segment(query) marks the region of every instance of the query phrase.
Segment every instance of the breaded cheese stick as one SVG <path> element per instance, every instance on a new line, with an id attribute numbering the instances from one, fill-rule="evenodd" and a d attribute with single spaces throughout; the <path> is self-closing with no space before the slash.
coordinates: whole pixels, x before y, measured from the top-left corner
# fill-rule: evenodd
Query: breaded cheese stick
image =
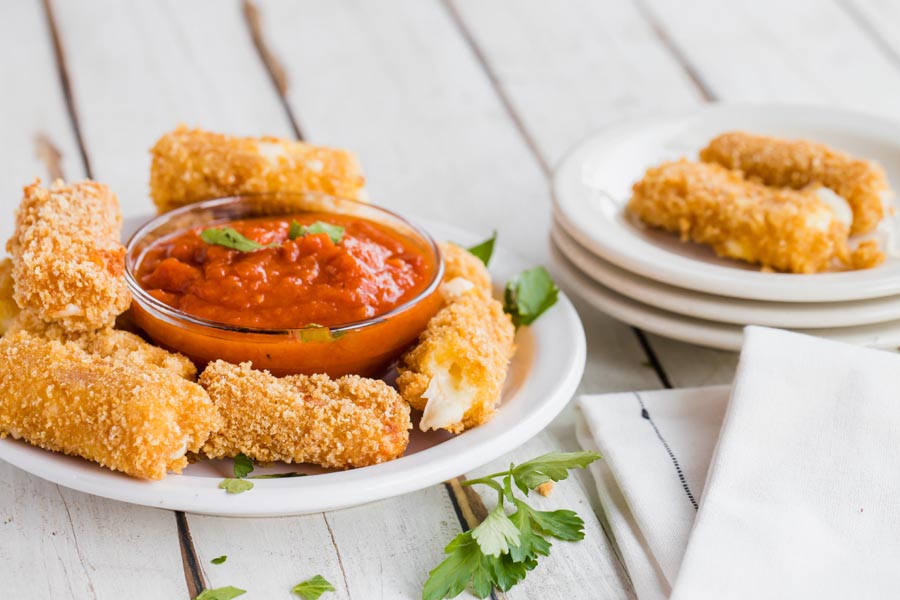
<path id="1" fill-rule="evenodd" d="M 241 194 L 318 191 L 341 197 L 363 200 L 365 182 L 355 155 L 347 151 L 269 137 L 256 138 L 238 137 L 189 128 L 182 125 L 161 137 L 151 150 L 152 158 L 150 181 L 150 194 L 160 214 L 202 200 Z"/>
<path id="2" fill-rule="evenodd" d="M 13 298 L 12 262 L 8 257 L 0 261 L 0 336 L 4 335 L 19 312 L 19 309 Z"/>
<path id="3" fill-rule="evenodd" d="M 855 268 L 874 266 L 885 257 L 880 253 L 873 253 L 869 264 L 860 264 L 847 250 L 848 227 L 814 190 L 794 190 L 770 187 L 743 179 L 739 173 L 713 163 L 696 163 L 680 160 L 649 169 L 643 178 L 633 186 L 633 195 L 627 206 L 627 210 L 651 226 L 679 233 L 682 238 L 711 246 L 719 255 L 742 260 L 780 271 L 799 273 L 813 273 L 825 270 L 838 261 Z"/>
<path id="4" fill-rule="evenodd" d="M 884 214 L 884 195 L 889 189 L 887 178 L 881 166 L 874 162 L 858 159 L 824 145 L 803 140 L 788 140 L 739 132 L 731 132 L 717 136 L 700 153 L 701 161 L 717 163 L 727 168 L 741 170 L 748 179 L 757 179 L 766 185 L 800 189 L 813 184 L 820 184 L 830 189 L 849 204 L 853 214 L 851 234 L 867 233 L 875 229 Z"/>
<path id="5" fill-rule="evenodd" d="M 443 281 L 448 282 L 461 277 L 490 294 L 492 290 L 492 280 L 489 272 L 483 262 L 477 257 L 464 248 L 450 242 L 439 243 L 439 248 L 444 260 L 445 269 Z"/>
<path id="6" fill-rule="evenodd" d="M 148 364 L 168 370 L 174 374 L 191 381 L 195 380 L 197 370 L 193 363 L 185 356 L 171 352 L 147 342 L 135 333 L 109 328 L 88 332 L 68 332 L 57 324 L 44 322 L 29 310 L 23 310 L 12 321 L 7 333 L 11 334 L 24 331 L 47 340 L 52 340 L 74 345 L 91 354 L 106 358 L 111 357 L 124 360 L 136 367 L 142 364 Z"/>
<path id="7" fill-rule="evenodd" d="M 515 329 L 500 303 L 483 289 L 475 286 L 457 287 L 458 279 L 444 284 L 442 290 L 448 302 L 429 322 L 415 347 L 401 358 L 397 385 L 403 397 L 413 408 L 424 411 L 420 423 L 420 430 L 443 429 L 457 433 L 489 421 L 499 403 L 509 364 L 515 349 L 514 343 Z"/>
<path id="8" fill-rule="evenodd" d="M 58 180 L 48 189 L 40 186 L 40 180 L 24 188 L 24 196 L 17 212 L 15 230 L 6 247 L 12 258 L 15 302 L 22 308 L 32 310 L 43 320 L 58 323 L 68 331 L 86 331 L 111 326 L 117 316 L 128 308 L 131 300 L 124 276 L 125 247 L 120 243 L 121 216 L 117 197 L 106 185 L 87 181 L 67 185 Z"/>
<path id="9" fill-rule="evenodd" d="M 250 362 L 234 365 L 220 360 L 209 364 L 199 378 L 224 420 L 223 427 L 211 436 L 203 448 L 203 453 L 211 458 L 232 457 L 240 453 L 261 462 L 278 461 L 315 464 L 326 467 L 347 468 L 371 465 L 391 460 L 402 455 L 408 444 L 410 424 L 409 408 L 396 391 L 382 381 L 351 375 L 332 380 L 325 374 L 276 377 L 265 371 L 254 370 Z"/>
<path id="10" fill-rule="evenodd" d="M 10 435 L 46 449 L 79 456 L 135 477 L 160 480 L 170 471 L 180 472 L 187 464 L 186 453 L 198 451 L 212 431 L 219 427 L 221 419 L 203 388 L 166 369 L 150 364 L 135 364 L 114 356 L 105 357 L 89 353 L 77 344 L 50 340 L 24 330 L 0 338 L 0 436 Z"/>

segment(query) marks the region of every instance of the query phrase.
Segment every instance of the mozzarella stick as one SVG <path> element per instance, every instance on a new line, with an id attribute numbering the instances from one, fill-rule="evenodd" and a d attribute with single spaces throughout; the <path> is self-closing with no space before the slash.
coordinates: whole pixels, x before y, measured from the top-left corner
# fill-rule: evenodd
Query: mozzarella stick
<path id="1" fill-rule="evenodd" d="M 849 204 L 853 214 L 851 234 L 869 233 L 875 228 L 884 215 L 884 197 L 890 188 L 884 171 L 877 163 L 855 158 L 824 145 L 802 140 L 788 140 L 739 132 L 730 132 L 716 137 L 700 153 L 701 161 L 717 163 L 727 168 L 742 171 L 747 178 L 756 179 L 767 185 L 800 189 L 813 184 L 820 184 L 830 189 Z"/>
<path id="2" fill-rule="evenodd" d="M 135 363 L 121 356 L 91 354 L 78 344 L 49 339 L 23 330 L 0 339 L 0 436 L 10 435 L 46 449 L 82 457 L 138 478 L 161 479 L 170 471 L 179 472 L 187 465 L 186 453 L 199 451 L 211 431 L 219 427 L 221 420 L 204 389 L 167 369 L 148 363 Z"/>
<path id="3" fill-rule="evenodd" d="M 682 239 L 709 245 L 721 256 L 738 259 L 761 265 L 765 268 L 797 273 L 816 273 L 840 263 L 853 268 L 873 267 L 884 259 L 884 254 L 866 249 L 867 258 L 849 252 L 847 246 L 848 226 L 814 190 L 799 191 L 771 187 L 743 179 L 739 173 L 715 164 L 690 162 L 683 160 L 649 169 L 643 178 L 633 186 L 633 195 L 626 209 L 650 226 L 679 233 Z"/>
<path id="4" fill-rule="evenodd" d="M 131 303 L 124 276 L 125 247 L 120 243 L 121 216 L 116 196 L 106 185 L 88 181 L 67 185 L 58 180 L 49 189 L 41 187 L 39 181 L 24 188 L 24 197 L 17 212 L 14 234 L 6 246 L 12 257 L 15 302 L 22 308 L 33 310 L 38 317 L 46 321 L 56 322 L 69 331 L 88 331 L 113 325 L 117 315 L 125 311 Z"/>
<path id="5" fill-rule="evenodd" d="M 202 451 L 210 458 L 232 457 L 240 453 L 261 462 L 310 463 L 326 467 L 343 468 L 367 466 L 391 460 L 402 455 L 408 445 L 410 424 L 409 409 L 395 390 L 382 381 L 351 375 L 332 380 L 325 374 L 276 377 L 265 371 L 254 370 L 249 362 L 235 365 L 220 360 L 209 364 L 200 377 L 200 383 L 205 387 L 224 420 L 223 427 L 211 436 Z"/>
<path id="6" fill-rule="evenodd" d="M 13 298 L 12 264 L 9 258 L 0 261 L 0 336 L 4 335 L 19 312 L 19 309 Z"/>
<path id="7" fill-rule="evenodd" d="M 420 422 L 420 430 L 441 429 L 457 433 L 489 421 L 499 403 L 509 363 L 515 350 L 514 342 L 515 328 L 499 302 L 483 289 L 473 286 L 457 286 L 458 278 L 443 285 L 441 290 L 448 302 L 429 322 L 416 345 L 401 360 L 397 385 L 403 398 L 414 408 L 423 412 Z"/>
<path id="8" fill-rule="evenodd" d="M 490 294 L 492 290 L 492 282 L 490 274 L 482 261 L 477 257 L 464 248 L 449 242 L 439 243 L 440 250 L 444 260 L 445 268 L 443 282 L 449 282 L 458 278 L 463 278 Z"/>
<path id="9" fill-rule="evenodd" d="M 362 200 L 364 196 L 364 180 L 355 155 L 350 152 L 271 137 L 254 138 L 231 136 L 181 126 L 159 139 L 151 150 L 152 158 L 150 182 L 150 194 L 160 214 L 200 200 L 237 195 L 273 192 L 300 192 L 315 191 L 346 198 Z"/>

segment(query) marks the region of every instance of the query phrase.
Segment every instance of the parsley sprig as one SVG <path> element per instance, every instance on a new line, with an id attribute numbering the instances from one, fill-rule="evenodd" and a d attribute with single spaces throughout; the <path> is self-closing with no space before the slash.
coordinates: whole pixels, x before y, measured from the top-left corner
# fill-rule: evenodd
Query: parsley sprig
<path id="1" fill-rule="evenodd" d="M 497 237 L 497 231 L 494 230 L 491 237 L 474 246 L 467 248 L 468 252 L 480 259 L 485 266 L 488 266 L 493 253 L 494 247 Z"/>
<path id="2" fill-rule="evenodd" d="M 214 245 L 218 245 L 237 250 L 241 252 L 250 252 L 269 247 L 277 246 L 279 244 L 273 244 L 265 245 L 246 237 L 233 228 L 227 227 L 220 228 L 209 228 L 202 231 L 200 236 L 202 240 L 208 244 Z"/>
<path id="3" fill-rule="evenodd" d="M 332 584 L 318 574 L 294 586 L 291 591 L 305 600 L 316 600 L 326 592 L 334 592 L 335 590 Z"/>
<path id="4" fill-rule="evenodd" d="M 334 244 L 340 243 L 345 231 L 344 227 L 321 221 L 317 221 L 309 226 L 302 225 L 293 219 L 289 228 L 288 238 L 292 240 L 309 235 L 324 233 L 329 237 Z"/>
<path id="5" fill-rule="evenodd" d="M 552 544 L 548 537 L 573 542 L 584 538 L 584 522 L 575 512 L 568 510 L 544 511 L 537 510 L 515 495 L 514 486 L 525 495 L 546 481 L 559 481 L 567 478 L 571 469 L 584 468 L 601 456 L 589 451 L 569 452 L 552 452 L 503 471 L 463 482 L 463 485 L 487 485 L 498 493 L 498 503 L 481 524 L 471 530 L 460 534 L 445 547 L 446 559 L 431 571 L 423 589 L 423 600 L 438 600 L 457 597 L 470 584 L 476 596 L 486 598 L 494 586 L 505 592 L 526 577 L 527 573 L 537 566 L 539 556 L 548 556 Z M 516 509 L 511 515 L 506 512 L 507 502 Z"/>
<path id="6" fill-rule="evenodd" d="M 504 295 L 504 311 L 511 315 L 513 323 L 517 328 L 523 325 L 529 325 L 557 302 L 559 290 L 545 267 L 539 266 L 522 272 L 507 282 Z"/>

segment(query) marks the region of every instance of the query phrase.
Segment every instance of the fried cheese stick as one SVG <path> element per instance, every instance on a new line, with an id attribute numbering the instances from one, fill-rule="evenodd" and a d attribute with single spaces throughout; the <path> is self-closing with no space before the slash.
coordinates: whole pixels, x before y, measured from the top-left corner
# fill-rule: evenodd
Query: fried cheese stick
<path id="1" fill-rule="evenodd" d="M 41 187 L 39 180 L 24 188 L 24 196 L 16 214 L 15 232 L 6 246 L 12 258 L 15 302 L 22 308 L 32 309 L 42 320 L 56 322 L 69 331 L 87 331 L 113 325 L 116 316 L 128 309 L 131 299 L 124 277 L 125 248 L 120 242 L 121 217 L 117 197 L 106 185 L 89 181 L 67 185 L 57 180 L 49 189 Z"/>
<path id="2" fill-rule="evenodd" d="M 803 140 L 788 140 L 739 132 L 729 132 L 714 138 L 700 153 L 701 161 L 721 164 L 725 167 L 742 171 L 747 178 L 756 179 L 767 185 L 800 189 L 812 184 L 820 184 L 832 190 L 849 204 L 853 214 L 851 234 L 868 233 L 875 228 L 884 215 L 884 194 L 890 189 L 884 170 L 876 163 L 855 158 L 824 145 Z"/>
<path id="3" fill-rule="evenodd" d="M 414 408 L 423 412 L 420 422 L 420 430 L 444 429 L 455 434 L 489 421 L 499 403 L 509 363 L 515 350 L 514 341 L 515 329 L 500 303 L 482 288 L 472 285 L 458 287 L 459 278 L 442 285 L 442 290 L 448 303 L 429 322 L 415 347 L 402 357 L 398 370 L 397 386 L 404 399 Z"/>
<path id="4" fill-rule="evenodd" d="M 318 191 L 341 197 L 362 200 L 364 195 L 364 180 L 355 155 L 350 152 L 271 137 L 238 137 L 189 128 L 182 125 L 161 137 L 151 150 L 152 158 L 150 182 L 151 196 L 160 214 L 200 200 L 234 195 L 273 192 L 295 192 Z"/>
<path id="5" fill-rule="evenodd" d="M 253 370 L 250 362 L 234 365 L 220 360 L 209 364 L 199 378 L 224 420 L 223 427 L 211 436 L 203 448 L 203 453 L 210 458 L 232 457 L 240 453 L 262 462 L 278 461 L 315 464 L 326 467 L 347 468 L 371 465 L 391 460 L 402 455 L 408 445 L 410 424 L 409 407 L 395 390 L 382 381 L 351 375 L 332 380 L 324 374 L 275 377 L 267 371 Z"/>
<path id="6" fill-rule="evenodd" d="M 19 312 L 19 309 L 13 298 L 14 290 L 12 276 L 12 262 L 8 257 L 0 261 L 0 336 L 4 335 Z"/>
<path id="7" fill-rule="evenodd" d="M 221 420 L 204 389 L 167 369 L 149 363 L 135 364 L 117 355 L 104 356 L 90 353 L 77 344 L 48 339 L 24 330 L 0 338 L 0 436 L 10 435 L 46 449 L 79 456 L 135 477 L 160 480 L 170 471 L 180 472 L 187 464 L 186 453 L 198 451 L 212 431 L 220 426 Z"/>
<path id="8" fill-rule="evenodd" d="M 696 163 L 680 160 L 649 169 L 643 178 L 633 186 L 633 194 L 626 209 L 650 226 L 680 233 L 681 239 L 709 245 L 721 256 L 738 259 L 780 271 L 799 273 L 813 273 L 825 270 L 838 260 L 846 265 L 858 268 L 874 266 L 884 259 L 884 254 L 865 249 L 870 259 L 865 261 L 847 250 L 848 227 L 814 190 L 794 190 L 769 187 L 757 182 L 745 180 L 740 174 L 714 163 Z"/>
<path id="9" fill-rule="evenodd" d="M 492 290 L 492 279 L 484 263 L 477 257 L 464 248 L 450 242 L 439 243 L 439 248 L 444 260 L 445 268 L 443 281 L 448 282 L 461 277 L 490 294 Z"/>

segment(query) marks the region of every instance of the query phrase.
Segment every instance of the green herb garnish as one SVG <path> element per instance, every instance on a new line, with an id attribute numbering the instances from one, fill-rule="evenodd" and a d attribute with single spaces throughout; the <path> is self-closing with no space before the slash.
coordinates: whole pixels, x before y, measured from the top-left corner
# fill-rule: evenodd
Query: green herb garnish
<path id="1" fill-rule="evenodd" d="M 569 510 L 541 511 L 535 510 L 515 495 L 513 485 L 526 495 L 542 483 L 566 479 L 571 469 L 585 467 L 601 457 L 598 453 L 587 451 L 569 453 L 555 452 L 541 456 L 504 471 L 463 482 L 463 485 L 487 485 L 498 493 L 498 505 L 480 525 L 455 537 L 445 548 L 446 559 L 431 571 L 423 589 L 423 600 L 438 600 L 457 597 L 470 584 L 476 596 L 486 598 L 495 586 L 504 592 L 526 577 L 528 571 L 536 568 L 539 556 L 548 556 L 551 546 L 550 537 L 571 542 L 583 539 L 584 521 L 574 512 Z M 516 510 L 510 516 L 506 512 L 506 503 L 512 504 Z"/>
<path id="2" fill-rule="evenodd" d="M 227 555 L 223 555 L 213 559 L 210 561 L 212 564 L 219 565 L 225 563 L 227 559 Z"/>
<path id="3" fill-rule="evenodd" d="M 253 483 L 245 479 L 226 478 L 220 482 L 218 487 L 225 490 L 229 493 L 234 494 L 242 493 L 253 488 Z"/>
<path id="4" fill-rule="evenodd" d="M 245 477 L 255 470 L 252 460 L 242 453 L 238 453 L 233 460 L 233 469 L 234 477 L 240 479 Z"/>
<path id="5" fill-rule="evenodd" d="M 273 247 L 279 244 L 274 244 L 264 245 L 259 243 L 244 236 L 234 229 L 229 227 L 205 229 L 201 234 L 201 239 L 208 244 L 223 246 L 243 252 L 250 252 L 268 247 Z"/>
<path id="6" fill-rule="evenodd" d="M 334 244 L 338 244 L 342 239 L 345 229 L 343 226 L 334 225 L 321 221 L 317 221 L 309 226 L 300 225 L 296 220 L 292 220 L 289 230 L 288 236 L 291 241 L 307 235 L 326 233 Z"/>
<path id="7" fill-rule="evenodd" d="M 477 257 L 487 266 L 492 256 L 493 251 L 496 239 L 497 239 L 497 232 L 495 229 L 491 237 L 474 246 L 467 248 L 469 252 Z"/>
<path id="8" fill-rule="evenodd" d="M 296 585 L 292 589 L 293 592 L 305 600 L 317 600 L 320 596 L 326 592 L 331 592 L 335 591 L 333 585 L 321 576 L 317 575 Z"/>
<path id="9" fill-rule="evenodd" d="M 223 587 L 214 589 L 207 589 L 201 592 L 194 600 L 231 600 L 246 593 L 246 591 L 232 586 Z"/>
<path id="10" fill-rule="evenodd" d="M 553 281 L 548 271 L 542 265 L 522 272 L 507 282 L 504 295 L 504 311 L 511 315 L 513 323 L 517 328 L 523 325 L 529 325 L 548 309 L 555 304 L 558 298 L 559 289 Z"/>

